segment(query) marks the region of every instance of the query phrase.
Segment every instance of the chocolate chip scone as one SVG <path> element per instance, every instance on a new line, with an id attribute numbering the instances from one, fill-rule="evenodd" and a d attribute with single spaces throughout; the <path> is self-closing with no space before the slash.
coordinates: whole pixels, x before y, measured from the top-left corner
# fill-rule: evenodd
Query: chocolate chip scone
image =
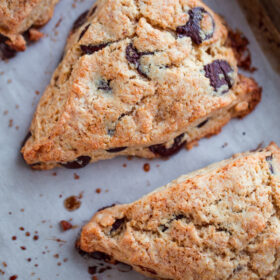
<path id="1" fill-rule="evenodd" d="M 27 0 L 23 1 L 11 0 L 4 0 L 0 2 L 0 50 L 4 58 L 8 58 L 13 57 L 16 51 L 24 51 L 26 47 L 26 41 L 28 40 L 35 41 L 41 38 L 42 34 L 36 29 L 47 23 L 52 16 L 55 5 L 59 0 Z"/>
<path id="2" fill-rule="evenodd" d="M 196 140 L 219 133 L 221 129 L 231 118 L 244 116 L 251 112 L 259 102 L 261 97 L 261 90 L 254 80 L 238 74 L 237 63 L 232 50 L 227 41 L 228 33 L 220 18 L 200 1 L 188 0 L 99 0 L 90 11 L 85 13 L 75 22 L 66 47 L 64 58 L 54 73 L 53 77 L 38 106 L 22 152 L 27 163 L 36 169 L 48 169 L 58 166 L 69 168 L 79 168 L 98 160 L 111 158 L 120 155 L 129 155 L 149 158 L 170 156 L 187 144 L 189 148 Z"/>
<path id="3" fill-rule="evenodd" d="M 274 143 L 267 148 L 251 153 L 238 154 L 232 158 L 183 176 L 137 201 L 131 204 L 114 206 L 97 212 L 90 222 L 82 230 L 77 246 L 83 251 L 89 253 L 94 257 L 104 256 L 105 260 L 115 260 L 129 264 L 136 270 L 150 277 L 161 279 L 186 280 L 219 280 L 223 279 L 234 280 L 276 280 L 280 278 L 280 150 Z"/>

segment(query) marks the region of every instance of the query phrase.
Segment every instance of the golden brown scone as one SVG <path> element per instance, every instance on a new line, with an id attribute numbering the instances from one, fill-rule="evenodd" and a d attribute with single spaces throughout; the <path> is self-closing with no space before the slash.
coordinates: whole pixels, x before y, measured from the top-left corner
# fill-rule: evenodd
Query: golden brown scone
<path id="1" fill-rule="evenodd" d="M 186 144 L 190 144 L 204 137 L 219 133 L 222 127 L 233 117 L 243 117 L 254 109 L 261 99 L 261 90 L 254 80 L 237 74 L 237 62 L 232 51 L 227 42 L 227 30 L 218 16 L 214 13 L 199 0 L 99 0 L 89 12 L 82 15 L 75 23 L 65 50 L 65 54 L 39 104 L 33 119 L 29 134 L 22 150 L 23 156 L 27 163 L 36 169 L 48 169 L 62 165 L 68 168 L 78 168 L 98 160 L 112 158 L 119 155 L 129 155 L 149 158 L 170 156 Z"/>
<path id="2" fill-rule="evenodd" d="M 129 264 L 136 270 L 150 277 L 161 279 L 184 280 L 280 280 L 280 150 L 274 143 L 266 148 L 258 151 L 236 155 L 232 158 L 183 176 L 133 203 L 125 205 L 119 205 L 99 211 L 83 229 L 77 244 L 81 250 L 112 261 L 116 260 Z"/>
<path id="3" fill-rule="evenodd" d="M 24 51 L 26 47 L 26 38 L 28 37 L 30 41 L 35 41 L 41 38 L 42 34 L 36 28 L 40 27 L 47 23 L 52 16 L 55 5 L 59 0 L 4 0 L 0 2 L 0 44 L 2 44 L 0 48 L 3 52 L 3 55 L 10 56 L 13 54 L 13 50 L 16 51 Z"/>

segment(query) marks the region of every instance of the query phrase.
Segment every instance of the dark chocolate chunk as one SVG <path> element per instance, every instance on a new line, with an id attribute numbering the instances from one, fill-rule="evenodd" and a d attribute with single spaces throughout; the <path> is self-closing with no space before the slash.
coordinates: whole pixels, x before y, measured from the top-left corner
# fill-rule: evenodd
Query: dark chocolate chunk
<path id="1" fill-rule="evenodd" d="M 90 257 L 97 260 L 102 260 L 106 262 L 108 262 L 112 259 L 111 258 L 108 254 L 102 252 L 96 251 L 94 252 L 89 254 L 89 258 Z"/>
<path id="2" fill-rule="evenodd" d="M 21 144 L 21 147 L 22 149 L 28 140 L 32 135 L 30 131 L 29 131 L 25 137 Z"/>
<path id="3" fill-rule="evenodd" d="M 139 267 L 142 271 L 152 273 L 150 274 L 157 275 L 157 274 L 153 269 L 142 266 L 139 265 Z"/>
<path id="4" fill-rule="evenodd" d="M 89 11 L 87 10 L 81 14 L 75 21 L 72 28 L 72 32 L 74 32 L 79 28 L 86 22 L 88 13 Z"/>
<path id="5" fill-rule="evenodd" d="M 111 153 L 115 153 L 120 152 L 128 148 L 126 147 L 117 147 L 119 148 L 114 148 L 106 150 L 107 152 Z"/>
<path id="6" fill-rule="evenodd" d="M 211 85 L 215 90 L 217 92 L 219 88 L 223 87 L 221 86 L 226 86 L 227 88 L 223 90 L 222 94 L 224 94 L 230 90 L 232 88 L 233 84 L 232 78 L 230 76 L 231 73 L 233 73 L 233 70 L 227 61 L 223 60 L 216 60 L 211 63 L 207 65 L 204 66 L 205 74 L 206 77 L 210 79 L 210 83 Z"/>
<path id="7" fill-rule="evenodd" d="M 266 157 L 266 161 L 267 161 L 269 165 L 269 169 L 272 174 L 274 174 L 274 170 L 273 166 L 271 162 L 273 159 L 273 155 L 268 156 Z"/>
<path id="8" fill-rule="evenodd" d="M 244 268 L 239 264 L 233 271 L 233 273 L 235 273 L 239 272 Z"/>
<path id="9" fill-rule="evenodd" d="M 189 10 L 188 12 L 189 16 L 189 21 L 185 24 L 187 25 L 177 27 L 176 31 L 179 37 L 184 37 L 186 36 L 191 38 L 194 43 L 198 45 L 202 43 L 204 41 L 209 39 L 213 37 L 214 32 L 215 28 L 215 22 L 211 14 L 206 11 L 203 7 L 196 7 L 194 8 Z M 203 30 L 201 26 L 201 22 L 202 22 L 204 16 L 209 16 L 211 20 L 212 24 L 212 29 L 208 32 Z"/>
<path id="10" fill-rule="evenodd" d="M 141 57 L 141 55 L 136 48 L 134 48 L 132 44 L 129 44 L 126 49 L 126 59 L 131 63 L 136 65 L 137 68 L 139 64 L 139 60 Z"/>
<path id="11" fill-rule="evenodd" d="M 198 125 L 197 124 L 197 128 L 200 128 L 204 126 L 208 123 L 209 119 L 206 119 L 206 120 L 202 122 Z"/>
<path id="12" fill-rule="evenodd" d="M 89 13 L 88 15 L 89 17 L 93 15 L 95 12 L 97 8 L 97 6 L 95 6 Z"/>
<path id="13" fill-rule="evenodd" d="M 79 37 L 78 41 L 80 41 L 83 36 L 86 32 L 90 26 L 90 24 L 89 24 L 87 25 L 86 25 L 84 29 L 82 31 Z"/>
<path id="14" fill-rule="evenodd" d="M 112 89 L 110 86 L 110 82 L 112 81 L 108 80 L 108 81 L 103 79 L 101 80 L 99 80 L 98 87 L 97 86 L 98 90 L 109 91 L 113 90 Z"/>
<path id="15" fill-rule="evenodd" d="M 180 220 L 187 217 L 184 216 L 186 215 L 180 214 L 176 216 L 175 215 L 175 220 Z"/>
<path id="16" fill-rule="evenodd" d="M 182 141 L 184 137 L 184 133 L 175 138 L 174 141 L 173 145 L 167 149 L 165 144 L 160 144 L 154 145 L 149 147 L 150 151 L 162 157 L 168 157 L 175 154 L 180 151 L 180 150 L 186 143 L 186 141 Z"/>
<path id="17" fill-rule="evenodd" d="M 162 232 L 164 232 L 170 228 L 165 225 L 161 225 L 160 228 Z"/>
<path id="18" fill-rule="evenodd" d="M 82 55 L 86 55 L 85 54 L 89 55 L 101 50 L 106 47 L 109 43 L 103 43 L 105 44 L 93 45 L 81 45 L 80 47 L 82 51 Z"/>
<path id="19" fill-rule="evenodd" d="M 92 275 L 96 274 L 97 270 L 97 266 L 92 266 L 88 267 L 88 272 L 91 276 Z"/>
<path id="20" fill-rule="evenodd" d="M 120 218 L 122 219 L 117 219 L 112 226 L 112 228 L 110 232 L 111 233 L 118 230 L 125 222 L 125 218 Z"/>
<path id="21" fill-rule="evenodd" d="M 9 38 L 5 36 L 0 33 L 0 58 L 3 59 L 9 59 L 14 57 L 15 56 L 17 52 L 8 45 L 5 43 L 10 40 L 9 39 Z"/>
<path id="22" fill-rule="evenodd" d="M 266 157 L 266 161 L 272 161 L 273 157 L 273 155 L 268 156 Z"/>
<path id="23" fill-rule="evenodd" d="M 139 74 L 149 79 L 149 78 L 146 73 L 144 73 L 141 67 L 140 60 L 142 56 L 147 55 L 152 55 L 155 53 L 151 52 L 138 52 L 138 50 L 131 44 L 129 44 L 126 49 L 126 58 L 130 63 L 134 64 Z"/>
<path id="24" fill-rule="evenodd" d="M 86 166 L 90 163 L 91 157 L 87 156 L 81 156 L 79 157 L 75 160 L 71 162 L 65 163 L 61 163 L 62 166 L 68 169 L 77 169 L 82 168 Z"/>
<path id="25" fill-rule="evenodd" d="M 104 210 L 108 208 L 114 207 L 116 205 L 114 202 L 114 204 L 107 206 L 105 206 L 97 210 L 97 212 Z"/>

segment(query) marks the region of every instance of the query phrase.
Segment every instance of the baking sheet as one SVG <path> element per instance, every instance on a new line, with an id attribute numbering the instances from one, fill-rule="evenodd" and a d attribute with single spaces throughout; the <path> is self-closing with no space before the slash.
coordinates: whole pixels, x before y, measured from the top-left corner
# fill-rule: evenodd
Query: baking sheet
<path id="1" fill-rule="evenodd" d="M 256 41 L 237 2 L 220 0 L 205 1 L 211 7 L 225 17 L 230 26 L 241 29 L 250 40 L 254 65 L 259 69 L 254 75 L 263 88 L 263 100 L 254 112 L 243 120 L 234 120 L 224 128 L 222 133 L 210 139 L 200 141 L 199 146 L 190 151 L 183 151 L 168 160 L 152 160 L 119 158 L 92 164 L 83 169 L 74 171 L 63 169 L 41 172 L 30 170 L 24 163 L 19 153 L 20 144 L 27 131 L 37 103 L 49 81 L 52 73 L 60 59 L 67 34 L 77 16 L 92 5 L 94 1 L 75 1 L 74 6 L 72 1 L 62 0 L 56 9 L 54 17 L 43 30 L 47 37 L 29 47 L 27 51 L 8 62 L 0 62 L 0 220 L 0 279 L 9 279 L 13 274 L 24 280 L 35 279 L 47 280 L 52 279 L 92 279 L 87 268 L 97 262 L 93 260 L 86 260 L 79 255 L 74 248 L 74 243 L 80 228 L 73 229 L 62 233 L 59 226 L 59 221 L 72 219 L 74 225 L 84 224 L 98 208 L 116 203 L 128 203 L 183 174 L 229 157 L 234 153 L 240 152 L 256 148 L 261 143 L 268 144 L 272 140 L 280 145 L 279 111 L 280 103 L 280 83 L 279 74 L 274 72 Z M 146 278 L 135 272 L 121 272 L 113 265 L 111 269 L 97 275 L 99 279 L 131 279 L 138 280 Z M 83 192 L 80 209 L 69 213 L 63 206 L 64 199 L 72 195 L 78 195 Z M 144 172 L 143 166 L 147 161 L 150 165 L 150 172 Z M 38 236 L 38 240 L 33 239 L 34 235 Z M 100 187 L 101 193 L 95 192 Z M 11 239 L 16 235 L 16 240 Z"/>

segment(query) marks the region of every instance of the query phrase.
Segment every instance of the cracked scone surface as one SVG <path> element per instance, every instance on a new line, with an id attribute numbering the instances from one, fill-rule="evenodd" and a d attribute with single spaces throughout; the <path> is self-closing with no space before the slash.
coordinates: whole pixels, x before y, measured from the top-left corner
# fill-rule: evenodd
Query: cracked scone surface
<path id="1" fill-rule="evenodd" d="M 274 143 L 266 148 L 255 152 L 236 155 L 232 158 L 183 176 L 137 201 L 131 204 L 119 205 L 99 211 L 83 229 L 77 244 L 82 251 L 105 256 L 105 259 L 117 260 L 132 265 L 134 269 L 150 277 L 161 279 L 188 280 L 200 279 L 211 280 L 225 279 L 232 280 L 258 280 L 262 279 L 271 280 L 280 279 L 280 218 L 279 214 L 280 198 L 280 150 Z"/>
<path id="2" fill-rule="evenodd" d="M 21 51 L 25 50 L 26 46 L 26 38 L 29 38 L 29 40 L 36 40 L 41 37 L 40 32 L 36 30 L 36 27 L 40 27 L 47 23 L 52 16 L 55 5 L 59 0 L 27 0 L 23 1 L 13 0 L 4 0 L 0 2 L 0 43 L 6 44 L 6 48 L 11 47 L 9 48 L 17 51 Z M 3 45 L 0 49 L 5 47 Z"/>
<path id="3" fill-rule="evenodd" d="M 114 157 L 118 155 L 129 155 L 150 158 L 172 155 L 186 144 L 190 145 L 201 138 L 215 134 L 233 117 L 243 117 L 253 110 L 261 99 L 261 90 L 253 79 L 247 78 L 237 73 L 237 63 L 232 50 L 227 43 L 227 30 L 218 16 L 200 1 L 188 0 L 99 0 L 91 10 L 83 14 L 75 23 L 67 43 L 63 60 L 54 73 L 51 82 L 40 101 L 32 122 L 29 135 L 22 150 L 24 160 L 35 169 L 47 169 L 62 165 L 69 168 L 77 168 L 85 166 L 90 162 Z"/>

